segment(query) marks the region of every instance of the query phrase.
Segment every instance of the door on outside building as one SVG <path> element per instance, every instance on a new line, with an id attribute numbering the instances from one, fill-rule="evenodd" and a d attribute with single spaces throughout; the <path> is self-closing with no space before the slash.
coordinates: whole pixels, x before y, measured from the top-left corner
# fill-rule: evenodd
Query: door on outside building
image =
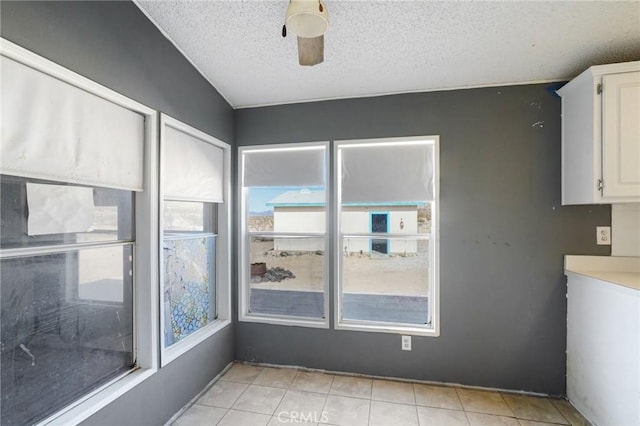
<path id="1" fill-rule="evenodd" d="M 389 233 L 389 226 L 388 228 L 389 221 L 389 213 L 370 213 L 370 227 L 372 233 Z M 388 254 L 388 239 L 371 239 L 371 251 L 377 252 L 379 253 Z"/>

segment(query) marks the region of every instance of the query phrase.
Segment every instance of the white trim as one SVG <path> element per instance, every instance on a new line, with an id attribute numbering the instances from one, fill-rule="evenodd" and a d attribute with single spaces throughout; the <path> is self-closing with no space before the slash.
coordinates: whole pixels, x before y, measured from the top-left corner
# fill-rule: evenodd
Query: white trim
<path id="1" fill-rule="evenodd" d="M 496 83 L 462 86 L 456 86 L 439 88 L 384 92 L 378 92 L 369 94 L 355 95 L 349 95 L 321 98 L 323 97 L 315 98 L 294 100 L 278 102 L 270 102 L 259 104 L 254 104 L 235 106 L 230 103 L 231 107 L 235 110 L 297 104 L 342 100 L 357 99 L 410 94 L 415 94 L 437 92 L 442 92 L 462 90 L 468 90 L 488 88 L 495 88 L 516 86 L 542 84 L 546 84 L 564 82 L 571 80 L 571 76 L 566 78 L 533 80 L 518 82 Z"/>
<path id="2" fill-rule="evenodd" d="M 276 144 L 268 145 L 246 146 L 240 147 L 243 151 L 243 153 L 277 152 L 298 151 L 307 151 L 320 150 L 324 148 L 320 146 L 314 145 L 313 146 L 314 142 L 308 143 L 293 143 L 293 144 L 301 146 L 290 146 L 292 143 L 287 143 L 282 145 L 288 145 L 283 147 Z M 259 148 L 265 146 L 264 150 Z"/>
<path id="3" fill-rule="evenodd" d="M 148 19 L 160 32 L 174 47 L 193 67 L 211 86 L 227 103 L 231 108 L 235 109 L 229 100 L 214 84 L 211 80 L 199 67 L 182 49 L 173 39 L 163 27 L 159 25 L 157 21 L 141 6 L 141 0 L 132 0 L 132 1 Z"/>
<path id="4" fill-rule="evenodd" d="M 81 423 L 97 412 L 102 409 L 151 377 L 156 371 L 152 369 L 138 369 L 127 373 L 123 376 L 120 376 L 109 382 L 87 395 L 77 401 L 65 410 L 58 412 L 36 424 L 36 426 L 43 426 L 47 425 L 58 426 L 63 426 Z"/>
<path id="5" fill-rule="evenodd" d="M 224 154 L 223 176 L 223 191 L 224 203 L 218 203 L 216 249 L 216 307 L 217 319 L 165 349 L 164 336 L 164 293 L 163 289 L 164 277 L 162 240 L 163 236 L 163 222 L 164 192 L 161 184 L 157 191 L 159 195 L 158 210 L 159 225 L 157 230 L 158 244 L 158 277 L 159 299 L 158 306 L 160 319 L 158 328 L 161 357 L 161 365 L 164 367 L 199 344 L 216 334 L 231 324 L 231 261 L 230 257 L 231 247 L 231 170 L 231 149 L 230 145 L 187 124 L 165 114 L 161 112 L 160 117 L 159 177 L 157 182 L 162 182 L 164 170 L 162 161 L 164 149 L 165 126 L 169 126 L 222 149 Z"/>
<path id="6" fill-rule="evenodd" d="M 418 136 L 416 137 L 398 137 L 392 138 L 368 139 L 339 140 L 334 142 L 341 144 L 343 148 L 357 148 L 371 146 L 404 146 L 419 145 L 424 142 L 428 145 L 433 145 L 436 141 L 430 137 L 426 137 Z"/>
<path id="7" fill-rule="evenodd" d="M 253 237 L 262 237 L 285 238 L 323 238 L 327 233 L 316 233 L 312 232 L 308 233 L 294 232 L 283 232 L 257 231 L 253 232 L 248 232 L 248 234 Z"/>
<path id="8" fill-rule="evenodd" d="M 162 366 L 164 367 L 181 356 L 223 329 L 231 325 L 231 321 L 228 319 L 221 320 L 217 319 L 175 343 L 169 347 L 162 350 Z M 161 331 L 161 335 L 165 334 Z"/>
<path id="9" fill-rule="evenodd" d="M 135 229 L 136 235 L 134 281 L 134 313 L 135 317 L 134 340 L 137 363 L 140 367 L 155 370 L 159 368 L 158 334 L 159 320 L 159 294 L 158 277 L 159 261 L 158 252 L 154 249 L 159 246 L 158 233 L 159 220 L 158 215 L 158 159 L 157 114 L 155 111 L 152 116 L 145 120 L 145 146 L 144 159 L 145 169 L 144 173 L 145 191 L 136 193 L 135 202 Z"/>
<path id="10" fill-rule="evenodd" d="M 374 238 L 394 240 L 431 240 L 431 234 L 421 234 L 417 233 L 413 234 L 405 234 L 385 233 L 379 232 L 377 233 L 367 233 L 349 234 L 341 233 L 341 238 L 360 239 L 367 239 Z"/>
<path id="11" fill-rule="evenodd" d="M 330 329 L 329 273 L 330 269 L 328 253 L 330 253 L 330 233 L 326 232 L 316 237 L 324 237 L 325 245 L 323 267 L 324 317 L 316 319 L 299 317 L 291 317 L 248 313 L 250 293 L 249 289 L 250 281 L 247 276 L 250 262 L 249 253 L 249 242 L 250 234 L 259 234 L 263 232 L 248 233 L 245 212 L 247 208 L 247 195 L 243 185 L 243 154 L 249 152 L 284 151 L 298 149 L 308 150 L 325 149 L 325 187 L 329 187 L 329 164 L 330 143 L 326 141 L 294 143 L 246 146 L 238 147 L 237 171 L 238 223 L 238 320 L 242 322 L 250 322 L 289 326 Z M 325 191 L 325 229 L 330 230 L 330 208 L 328 191 Z M 315 233 L 303 234 L 306 235 L 315 235 Z M 287 233 L 277 233 L 278 235 Z"/>
<path id="12" fill-rule="evenodd" d="M 274 325 L 291 326 L 313 328 L 329 329 L 328 315 L 325 315 L 325 318 L 317 320 L 318 321 L 304 319 L 301 317 L 284 317 L 270 316 L 258 314 L 247 314 L 239 310 L 239 321 L 243 322 L 260 323 Z M 329 297 L 325 294 L 325 310 Z"/>
<path id="13" fill-rule="evenodd" d="M 133 246 L 135 245 L 135 240 L 119 240 L 115 241 L 87 242 L 68 244 L 50 245 L 26 247 L 21 247 L 2 249 L 0 252 L 0 259 L 4 259 L 31 256 L 40 256 L 73 251 L 77 251 L 85 249 L 90 249 L 114 247 Z"/>
<path id="14" fill-rule="evenodd" d="M 340 223 L 341 210 L 339 202 L 341 198 L 339 180 L 338 176 L 334 176 L 332 192 L 334 196 L 332 215 L 335 219 L 333 256 L 334 262 L 334 329 L 339 330 L 345 330 L 405 334 L 434 337 L 438 337 L 440 333 L 440 313 L 439 236 L 440 232 L 439 211 L 439 185 L 440 181 L 439 158 L 439 135 L 408 137 L 347 140 L 334 141 L 333 152 L 333 166 L 334 172 L 340 170 L 339 161 L 339 148 L 377 144 L 425 142 L 432 143 L 434 147 L 434 157 L 433 161 L 434 173 L 434 201 L 432 211 L 432 221 L 431 234 L 429 239 L 430 251 L 430 266 L 429 307 L 428 311 L 431 322 L 430 327 L 409 324 L 376 322 L 372 321 L 345 321 L 341 319 L 342 301 L 342 259 Z"/>
<path id="15" fill-rule="evenodd" d="M 603 76 L 607 74 L 631 72 L 636 71 L 640 68 L 640 61 L 632 61 L 628 62 L 591 66 L 570 81 L 557 91 L 561 97 L 566 94 L 567 91 L 572 90 L 576 87 L 580 86 L 585 81 L 590 83 L 594 81 L 594 86 L 598 83 L 600 83 Z"/>
<path id="16" fill-rule="evenodd" d="M 354 322 L 339 322 L 336 317 L 335 330 L 370 332 L 392 334 L 408 335 L 417 336 L 438 337 L 440 332 L 436 332 L 433 327 L 413 327 L 409 325 L 395 325 L 392 323 L 380 323 L 377 326 L 376 323 L 368 321 L 368 322 L 363 321 L 363 324 L 358 324 Z M 336 305 L 336 313 L 340 310 Z"/>

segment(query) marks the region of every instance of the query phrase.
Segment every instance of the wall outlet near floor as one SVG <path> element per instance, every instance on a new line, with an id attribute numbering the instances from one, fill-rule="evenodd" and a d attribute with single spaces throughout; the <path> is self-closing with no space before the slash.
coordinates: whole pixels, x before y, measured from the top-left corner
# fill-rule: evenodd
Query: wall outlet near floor
<path id="1" fill-rule="evenodd" d="M 401 342 L 401 346 L 402 350 L 407 351 L 412 351 L 411 336 L 404 336 L 403 334 Z"/>
<path id="2" fill-rule="evenodd" d="M 611 245 L 611 227 L 609 226 L 598 226 L 597 228 L 596 226 L 597 241 L 597 245 Z"/>

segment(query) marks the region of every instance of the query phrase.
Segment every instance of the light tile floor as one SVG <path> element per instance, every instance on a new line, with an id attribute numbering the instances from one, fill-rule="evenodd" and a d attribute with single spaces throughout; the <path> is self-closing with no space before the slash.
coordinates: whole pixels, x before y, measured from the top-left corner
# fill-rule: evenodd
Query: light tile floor
<path id="1" fill-rule="evenodd" d="M 470 425 L 503 425 L 526 426 L 560 425 L 587 426 L 589 422 L 564 400 L 456 387 L 338 375 L 287 368 L 262 367 L 237 363 L 215 383 L 172 424 L 176 426 L 196 426 L 231 425 L 246 426 L 296 424 L 351 426 Z"/>

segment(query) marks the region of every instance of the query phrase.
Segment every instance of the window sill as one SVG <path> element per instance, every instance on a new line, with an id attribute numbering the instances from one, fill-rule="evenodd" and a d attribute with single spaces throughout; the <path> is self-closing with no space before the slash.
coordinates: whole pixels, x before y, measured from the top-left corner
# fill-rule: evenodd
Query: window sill
<path id="1" fill-rule="evenodd" d="M 361 324 L 340 322 L 336 322 L 335 329 L 338 330 L 382 333 L 407 335 L 431 337 L 440 337 L 439 329 L 434 327 L 432 328 L 404 325 L 396 325 L 388 324 L 390 325 L 374 324 Z"/>
<path id="2" fill-rule="evenodd" d="M 37 424 L 37 426 L 61 425 L 78 424 L 84 421 L 152 376 L 158 370 L 154 369 L 137 369 L 127 373 L 122 377 L 117 378 L 92 392 L 71 406 L 45 419 Z"/>
<path id="3" fill-rule="evenodd" d="M 307 320 L 298 318 L 292 319 L 255 315 L 240 315 L 239 320 L 241 322 L 263 323 L 273 325 L 295 326 L 313 328 L 329 329 L 329 324 L 327 319 L 309 319 Z"/>
<path id="4" fill-rule="evenodd" d="M 212 323 L 211 323 L 162 351 L 161 365 L 164 367 L 182 355 L 209 338 L 216 334 L 223 329 L 231 324 L 231 320 L 218 320 Z"/>

